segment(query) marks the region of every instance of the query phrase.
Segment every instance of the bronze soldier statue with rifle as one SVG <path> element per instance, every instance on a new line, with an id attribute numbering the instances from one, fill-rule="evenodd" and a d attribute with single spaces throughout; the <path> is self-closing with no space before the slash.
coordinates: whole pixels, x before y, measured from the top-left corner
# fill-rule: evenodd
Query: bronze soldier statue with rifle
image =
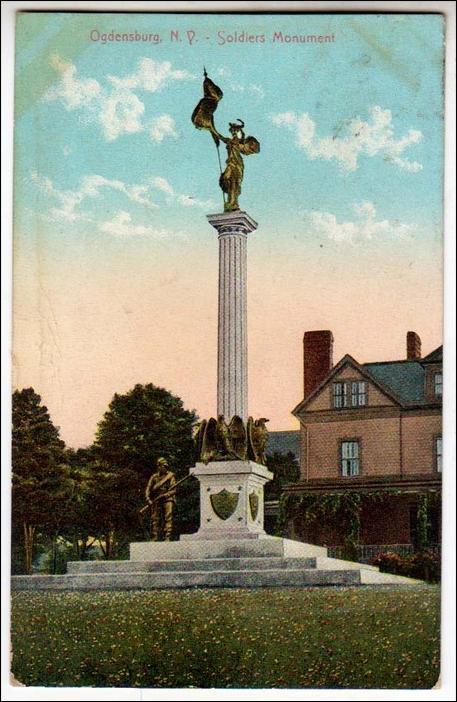
<path id="1" fill-rule="evenodd" d="M 166 459 L 162 457 L 157 460 L 157 471 L 152 474 L 148 482 L 146 489 L 146 500 L 148 504 L 141 510 L 143 512 L 150 508 L 151 524 L 151 537 L 153 541 L 166 540 L 171 540 L 173 529 L 173 515 L 176 502 L 176 480 L 174 474 L 168 467 L 168 463 Z"/>
<path id="2" fill-rule="evenodd" d="M 176 481 L 174 473 L 168 467 L 168 463 L 166 459 L 162 457 L 157 460 L 157 471 L 152 474 L 148 482 L 146 489 L 146 496 L 147 504 L 142 507 L 139 511 L 140 515 L 149 510 L 151 518 L 151 537 L 153 541 L 165 540 L 166 541 L 171 540 L 173 529 L 173 520 L 174 510 L 176 503 L 176 490 L 178 486 L 190 477 L 190 473 L 178 481 Z"/>

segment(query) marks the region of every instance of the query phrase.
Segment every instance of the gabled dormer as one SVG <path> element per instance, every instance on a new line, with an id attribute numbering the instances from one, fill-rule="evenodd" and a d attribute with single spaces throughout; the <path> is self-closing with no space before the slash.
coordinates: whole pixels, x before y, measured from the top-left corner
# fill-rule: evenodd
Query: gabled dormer
<path id="1" fill-rule="evenodd" d="M 351 355 L 346 355 L 331 370 L 324 379 L 293 411 L 294 416 L 299 416 L 302 412 L 335 411 L 345 414 L 371 407 L 390 406 L 401 404 L 400 400 L 387 388 L 380 383 L 360 364 Z"/>
<path id="2" fill-rule="evenodd" d="M 425 396 L 428 403 L 441 403 L 442 401 L 443 388 L 442 357 L 442 345 L 420 360 L 425 372 Z"/>

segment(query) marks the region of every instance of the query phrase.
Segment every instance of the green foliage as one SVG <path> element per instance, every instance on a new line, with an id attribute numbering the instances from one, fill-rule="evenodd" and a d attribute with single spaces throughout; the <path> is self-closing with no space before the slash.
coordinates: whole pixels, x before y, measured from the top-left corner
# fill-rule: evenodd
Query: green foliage
<path id="1" fill-rule="evenodd" d="M 197 531 L 200 523 L 200 483 L 196 478 L 191 477 L 177 488 L 177 500 L 175 517 L 176 527 L 177 534 L 193 533 Z"/>
<path id="2" fill-rule="evenodd" d="M 440 594 L 437 586 L 421 585 L 416 587 L 350 588 L 279 588 L 210 590 L 206 589 L 141 592 L 40 593 L 20 592 L 14 594 L 12 605 L 12 671 L 18 681 L 28 686 L 171 688 L 356 688 L 431 689 L 439 676 L 439 630 Z"/>
<path id="3" fill-rule="evenodd" d="M 67 559 L 83 560 L 88 557 L 93 546 L 97 544 L 106 558 L 128 557 L 128 543 L 133 540 L 144 540 L 150 536 L 148 515 L 140 516 L 139 511 L 145 501 L 145 486 L 158 457 L 164 456 L 178 478 L 186 475 L 193 462 L 192 430 L 196 419 L 195 414 L 184 409 L 182 401 L 165 390 L 149 384 L 137 385 L 125 395 L 115 395 L 98 428 L 95 444 L 88 449 L 66 449 L 40 398 L 31 388 L 14 392 L 13 399 L 13 527 L 12 573 L 31 572 L 34 555 L 38 555 L 37 540 L 45 554 L 40 557 L 40 564 L 52 573 L 61 572 Z M 177 521 L 179 530 L 193 532 L 199 527 L 199 498 L 197 481 L 190 479 L 179 488 Z"/>
<path id="4" fill-rule="evenodd" d="M 46 407 L 42 405 L 40 396 L 31 388 L 13 392 L 12 403 L 12 516 L 13 534 L 22 541 L 24 558 L 22 567 L 24 572 L 31 573 L 35 537 L 38 529 L 51 531 L 62 500 L 66 500 L 64 473 L 64 443 L 59 437 L 58 429 L 53 425 Z M 18 566 L 14 558 L 13 565 Z"/>
<path id="5" fill-rule="evenodd" d="M 62 574 L 67 572 L 67 562 L 74 559 L 73 545 L 61 537 L 55 537 L 50 540 L 48 539 L 42 547 L 43 551 L 37 572 L 57 574 Z"/>
<path id="6" fill-rule="evenodd" d="M 195 413 L 184 409 L 182 401 L 167 391 L 151 384 L 137 385 L 124 395 L 115 394 L 97 430 L 96 439 L 85 461 L 88 478 L 88 493 L 91 512 L 86 521 L 90 533 L 99 536 L 106 558 L 119 557 L 126 549 L 127 541 L 150 538 L 149 514 L 139 515 L 139 511 L 145 502 L 144 491 L 151 472 L 155 470 L 157 458 L 164 456 L 178 479 L 185 476 L 193 463 L 194 449 L 192 434 L 196 418 Z M 192 531 L 197 530 L 199 502 L 195 487 L 190 479 L 178 489 L 177 529 Z"/>
<path id="7" fill-rule="evenodd" d="M 330 517 L 338 524 L 344 539 L 344 548 L 343 557 L 349 560 L 357 560 L 357 545 L 359 540 L 361 507 L 362 502 L 360 493 L 355 492 L 348 492 L 344 493 L 304 494 L 290 493 L 282 496 L 279 506 L 278 525 L 278 535 L 287 535 L 288 523 L 299 516 L 305 526 L 319 520 L 323 521 Z"/>
<path id="8" fill-rule="evenodd" d="M 296 519 L 300 519 L 305 526 L 319 520 L 324 521 L 330 517 L 337 523 L 344 540 L 343 558 L 350 560 L 357 560 L 357 547 L 359 543 L 361 520 L 362 499 L 380 502 L 391 499 L 392 495 L 400 496 L 406 493 L 400 489 L 393 492 L 375 491 L 361 493 L 357 491 L 319 494 L 287 493 L 282 495 L 279 503 L 276 535 L 287 536 L 289 531 L 291 522 Z M 430 510 L 432 506 L 440 503 L 442 494 L 438 491 L 422 493 L 418 495 L 418 552 L 426 551 L 430 544 Z"/>
<path id="9" fill-rule="evenodd" d="M 52 423 L 47 408 L 41 404 L 41 398 L 31 388 L 13 392 L 12 405 L 12 468 L 13 490 L 13 517 L 34 524 L 42 524 L 47 522 L 49 514 L 49 500 L 59 486 L 60 468 L 64 461 L 64 442 L 60 440 L 58 430 Z"/>
<path id="10" fill-rule="evenodd" d="M 297 493 L 282 493 L 280 496 L 278 506 L 278 513 L 275 532 L 277 536 L 288 536 L 289 524 L 298 514 L 298 508 L 301 502 L 301 496 Z"/>
<path id="11" fill-rule="evenodd" d="M 427 550 L 409 555 L 403 556 L 396 553 L 388 552 L 378 554 L 372 561 L 373 565 L 378 566 L 381 572 L 391 573 L 408 577 L 424 580 L 430 582 L 439 582 L 441 577 L 441 559 L 438 553 L 430 550 Z"/>
<path id="12" fill-rule="evenodd" d="M 417 547 L 418 551 L 425 551 L 429 545 L 430 526 L 429 505 L 428 495 L 426 494 L 421 495 L 418 502 L 417 513 Z"/>
<path id="13" fill-rule="evenodd" d="M 267 468 L 274 473 L 274 479 L 265 485 L 264 494 L 265 500 L 272 500 L 279 499 L 285 486 L 296 482 L 299 478 L 300 470 L 299 465 L 292 452 L 284 453 L 276 452 L 272 455 L 267 455 Z"/>
<path id="14" fill-rule="evenodd" d="M 146 481 L 155 465 L 158 458 L 162 456 L 166 458 L 170 467 L 178 477 L 184 476 L 194 461 L 194 448 L 192 436 L 193 427 L 196 421 L 196 413 L 184 409 L 182 401 L 164 389 L 150 384 L 142 385 L 138 384 L 124 395 L 115 394 L 108 409 L 98 427 L 94 447 L 95 456 L 102 463 L 119 472 L 123 470 L 135 472 L 141 480 Z"/>

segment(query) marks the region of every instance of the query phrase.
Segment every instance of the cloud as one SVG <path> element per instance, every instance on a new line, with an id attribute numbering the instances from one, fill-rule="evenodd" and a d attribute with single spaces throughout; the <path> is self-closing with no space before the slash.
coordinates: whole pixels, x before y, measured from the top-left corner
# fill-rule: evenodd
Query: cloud
<path id="1" fill-rule="evenodd" d="M 151 185 L 157 189 L 169 195 L 174 195 L 174 190 L 170 183 L 164 178 L 159 176 L 155 176 L 150 178 Z"/>
<path id="2" fill-rule="evenodd" d="M 36 172 L 32 172 L 31 177 L 41 190 L 58 201 L 58 206 L 50 208 L 46 218 L 52 221 L 63 221 L 72 222 L 91 219 L 88 214 L 78 209 L 84 200 L 97 198 L 101 193 L 102 188 L 112 189 L 121 193 L 130 201 L 151 208 L 159 207 L 149 196 L 149 186 L 142 184 L 129 186 L 118 180 L 107 179 L 97 174 L 86 176 L 82 179 L 80 187 L 76 190 L 60 190 L 55 187 L 50 179 L 40 175 Z"/>
<path id="3" fill-rule="evenodd" d="M 49 178 L 40 175 L 36 172 L 32 172 L 31 177 L 32 181 L 36 183 L 40 190 L 49 196 L 55 199 L 59 202 L 59 206 L 50 208 L 45 218 L 52 221 L 62 221 L 73 222 L 83 219 L 88 219 L 87 215 L 76 210 L 76 208 L 82 201 L 88 195 L 81 190 L 77 191 L 61 191 L 55 188 L 52 182 Z"/>
<path id="4" fill-rule="evenodd" d="M 201 200 L 190 195 L 185 194 L 181 194 L 176 196 L 176 201 L 180 204 L 186 207 L 193 206 L 203 209 L 208 209 L 214 207 L 215 203 L 211 200 Z"/>
<path id="5" fill-rule="evenodd" d="M 114 93 L 104 99 L 101 104 L 98 117 L 103 129 L 104 135 L 107 141 L 112 141 L 118 138 L 122 134 L 127 133 L 136 133 L 144 130 L 142 119 L 145 109 L 144 105 L 138 97 L 133 93 L 125 91 Z"/>
<path id="6" fill-rule="evenodd" d="M 98 225 L 99 232 L 119 237 L 124 237 L 143 236 L 159 238 L 165 238 L 171 233 L 164 229 L 157 229 L 152 226 L 147 226 L 133 223 L 131 215 L 127 211 L 119 210 L 111 220 L 104 221 Z"/>
<path id="7" fill-rule="evenodd" d="M 100 99 L 103 91 L 98 81 L 94 79 L 83 79 L 77 78 L 77 70 L 74 64 L 61 58 L 57 55 L 52 55 L 50 61 L 51 65 L 61 76 L 60 81 L 49 89 L 43 98 L 48 101 L 60 100 L 68 111 L 83 108 L 92 108 L 96 101 Z"/>
<path id="8" fill-rule="evenodd" d="M 215 206 L 215 203 L 211 200 L 201 200 L 188 194 L 184 194 L 176 193 L 174 189 L 171 185 L 165 178 L 158 176 L 150 177 L 150 182 L 153 187 L 167 195 L 168 202 L 176 202 L 181 205 L 186 207 L 193 206 L 199 207 L 203 209 L 207 209 Z"/>
<path id="9" fill-rule="evenodd" d="M 322 137 L 316 136 L 316 124 L 307 113 L 297 114 L 293 112 L 286 112 L 272 115 L 271 119 L 274 125 L 288 129 L 295 134 L 296 145 L 303 150 L 311 160 L 321 158 L 328 161 L 333 159 L 337 161 L 343 171 L 355 171 L 359 165 L 358 160 L 361 155 L 370 157 L 381 156 L 386 161 L 402 169 L 412 173 L 422 170 L 422 165 L 416 161 L 411 161 L 401 155 L 410 146 L 418 143 L 424 136 L 419 130 L 410 129 L 407 134 L 399 138 L 395 138 L 391 111 L 374 105 L 369 111 L 371 116 L 365 122 L 357 116 L 346 123 L 342 135 L 337 135 Z"/>
<path id="10" fill-rule="evenodd" d="M 150 136 L 152 141 L 161 143 L 166 136 L 174 137 L 178 137 L 175 127 L 175 121 L 170 115 L 164 114 L 154 119 L 150 126 Z"/>
<path id="11" fill-rule="evenodd" d="M 260 99 L 264 99 L 265 95 L 265 92 L 262 86 L 258 84 L 250 84 L 249 86 L 249 90 L 250 90 Z"/>
<path id="12" fill-rule="evenodd" d="M 217 70 L 217 74 L 222 77 L 231 90 L 242 93 L 246 92 L 252 94 L 259 100 L 264 99 L 265 95 L 264 89 L 261 85 L 252 83 L 242 84 L 232 79 L 232 74 L 231 70 L 225 67 L 219 67 Z"/>
<path id="13" fill-rule="evenodd" d="M 153 176 L 143 183 L 129 185 L 120 180 L 114 179 L 109 179 L 97 174 L 89 175 L 82 178 L 79 188 L 75 190 L 58 190 L 50 179 L 35 172 L 31 172 L 31 179 L 46 195 L 57 201 L 57 205 L 49 209 L 45 217 L 49 221 L 58 221 L 75 222 L 79 220 L 91 221 L 92 217 L 86 212 L 81 209 L 81 205 L 87 200 L 99 198 L 104 189 L 120 192 L 129 202 L 152 209 L 158 208 L 159 204 L 155 201 L 155 197 L 166 196 L 167 204 L 177 204 L 181 206 L 195 206 L 207 209 L 215 205 L 211 200 L 203 201 L 196 198 L 189 194 L 183 194 L 177 193 L 169 182 L 161 176 Z"/>
<path id="14" fill-rule="evenodd" d="M 150 92 L 156 92 L 161 90 L 173 81 L 192 80 L 196 77 L 187 71 L 173 69 L 172 64 L 168 61 L 161 62 L 148 58 L 143 58 L 139 60 L 136 72 L 126 77 L 107 76 L 107 80 L 117 89 L 131 90 L 138 89 Z"/>
<path id="15" fill-rule="evenodd" d="M 106 85 L 102 85 L 96 79 L 78 77 L 76 66 L 54 54 L 51 58 L 51 64 L 60 75 L 60 80 L 46 92 L 43 99 L 47 101 L 58 101 L 69 111 L 78 111 L 85 122 L 98 124 L 106 141 L 112 141 L 124 134 L 132 134 L 144 131 L 147 127 L 144 123 L 145 105 L 135 91 L 154 93 L 162 90 L 174 81 L 193 80 L 194 76 L 187 71 L 174 69 L 169 61 L 160 62 L 147 58 L 140 59 L 134 73 L 124 77 L 110 75 L 106 77 Z M 177 137 L 174 121 L 169 115 L 162 115 L 152 120 L 149 128 L 152 141 L 160 143 L 168 136 Z"/>
<path id="16" fill-rule="evenodd" d="M 347 242 L 354 245 L 358 242 L 368 240 L 381 236 L 393 236 L 397 238 L 409 238 L 415 229 L 415 225 L 376 219 L 377 212 L 373 203 L 366 201 L 365 202 L 353 204 L 352 209 L 355 216 L 354 221 L 339 222 L 334 214 L 320 211 L 305 211 L 305 218 L 313 233 L 320 236 L 324 236 L 331 240 L 338 242 Z"/>

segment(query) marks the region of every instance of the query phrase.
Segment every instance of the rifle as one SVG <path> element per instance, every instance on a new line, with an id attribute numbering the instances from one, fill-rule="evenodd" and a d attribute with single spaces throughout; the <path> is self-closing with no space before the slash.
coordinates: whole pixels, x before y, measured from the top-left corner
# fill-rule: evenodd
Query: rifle
<path id="1" fill-rule="evenodd" d="M 183 478 L 176 482 L 174 486 L 166 492 L 159 495 L 155 498 L 149 503 L 143 506 L 139 511 L 140 514 L 142 514 L 146 511 L 156 502 L 172 493 L 177 487 L 179 485 L 189 478 L 190 473 Z M 160 482 L 158 486 L 160 487 Z"/>

